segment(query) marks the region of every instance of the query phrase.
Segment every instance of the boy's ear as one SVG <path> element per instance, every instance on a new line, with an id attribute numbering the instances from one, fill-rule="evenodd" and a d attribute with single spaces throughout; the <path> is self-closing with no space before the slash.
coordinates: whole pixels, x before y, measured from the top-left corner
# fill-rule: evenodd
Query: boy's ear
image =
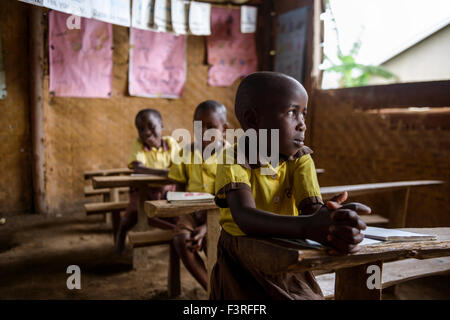
<path id="1" fill-rule="evenodd" d="M 244 113 L 244 124 L 245 128 L 243 129 L 247 129 L 251 128 L 256 129 L 258 128 L 259 120 L 259 116 L 255 109 L 252 108 L 248 108 Z"/>

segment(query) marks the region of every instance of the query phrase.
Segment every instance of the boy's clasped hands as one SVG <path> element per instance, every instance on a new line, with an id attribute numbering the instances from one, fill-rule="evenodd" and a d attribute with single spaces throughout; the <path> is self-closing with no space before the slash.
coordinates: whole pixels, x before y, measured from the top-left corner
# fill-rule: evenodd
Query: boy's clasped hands
<path id="1" fill-rule="evenodd" d="M 347 199 L 347 191 L 334 197 L 329 201 L 324 206 L 311 216 L 310 224 L 308 230 L 307 238 L 324 244 L 333 248 L 329 252 L 330 254 L 347 253 L 353 253 L 360 250 L 359 243 L 365 238 L 361 231 L 366 229 L 366 225 L 359 215 L 371 214 L 371 209 L 367 206 L 360 203 L 351 203 L 343 204 Z"/>

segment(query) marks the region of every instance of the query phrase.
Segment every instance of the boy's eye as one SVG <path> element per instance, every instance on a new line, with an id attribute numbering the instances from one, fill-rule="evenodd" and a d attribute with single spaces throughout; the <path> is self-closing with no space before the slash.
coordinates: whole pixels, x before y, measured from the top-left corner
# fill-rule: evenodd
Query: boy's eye
<path id="1" fill-rule="evenodd" d="M 291 117 L 292 116 L 296 115 L 297 111 L 294 109 L 292 109 L 288 111 L 288 113 Z"/>

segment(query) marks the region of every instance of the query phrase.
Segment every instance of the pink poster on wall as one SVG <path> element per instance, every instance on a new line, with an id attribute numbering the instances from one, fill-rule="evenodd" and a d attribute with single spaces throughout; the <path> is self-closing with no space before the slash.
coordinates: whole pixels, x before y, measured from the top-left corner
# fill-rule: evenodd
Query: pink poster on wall
<path id="1" fill-rule="evenodd" d="M 176 98 L 181 97 L 186 80 L 186 57 L 185 36 L 161 32 L 161 33 L 145 30 L 131 28 L 130 42 L 129 92 L 131 96 L 151 97 Z"/>
<path id="2" fill-rule="evenodd" d="M 238 78 L 257 71 L 257 65 L 256 48 L 254 34 L 244 34 L 240 32 L 240 9 L 233 9 L 214 7 L 211 10 L 211 36 L 207 36 L 208 62 L 211 66 L 208 77 L 208 84 L 215 86 L 230 86 Z"/>
<path id="3" fill-rule="evenodd" d="M 52 10 L 49 15 L 49 49 L 50 71 L 50 92 L 56 96 L 69 97 L 104 98 L 109 98 L 112 93 L 113 44 L 112 33 L 112 25 L 107 23 L 91 19 L 81 18 L 80 28 L 68 29 L 67 24 L 67 20 L 71 15 Z"/>

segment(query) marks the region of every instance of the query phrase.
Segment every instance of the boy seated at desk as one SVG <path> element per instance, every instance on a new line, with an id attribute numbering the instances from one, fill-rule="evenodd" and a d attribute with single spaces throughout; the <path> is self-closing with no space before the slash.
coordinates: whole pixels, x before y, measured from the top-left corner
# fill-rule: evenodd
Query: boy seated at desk
<path id="1" fill-rule="evenodd" d="M 191 192 L 201 192 L 214 194 L 215 179 L 217 163 L 217 156 L 226 143 L 223 137 L 228 126 L 226 110 L 225 106 L 217 101 L 208 100 L 199 104 L 194 113 L 194 121 L 201 121 L 202 129 L 202 138 L 208 129 L 216 130 L 215 137 L 220 137 L 220 140 L 211 142 L 203 138 L 201 143 L 197 142 L 187 146 L 180 152 L 180 158 L 184 160 L 178 164 L 172 164 L 168 177 L 173 180 L 183 185 L 186 191 Z M 177 224 L 173 241 L 175 247 L 179 255 L 187 269 L 200 284 L 206 289 L 207 287 L 207 273 L 204 261 L 199 254 L 200 250 L 206 251 L 206 211 L 200 211 L 193 214 L 181 216 Z M 208 158 L 204 159 L 204 153 L 205 149 L 209 144 L 215 151 Z"/>
<path id="2" fill-rule="evenodd" d="M 251 256 L 262 252 L 245 252 L 240 243 L 245 235 L 260 237 L 298 238 L 315 240 L 345 254 L 359 250 L 357 244 L 363 240 L 362 230 L 367 226 L 358 215 L 370 213 L 370 207 L 357 203 L 341 204 L 347 197 L 346 192 L 324 205 L 322 201 L 314 164 L 311 156 L 312 150 L 303 144 L 306 128 L 305 121 L 308 96 L 302 85 L 296 80 L 281 73 L 269 72 L 257 72 L 246 77 L 241 83 L 237 92 L 235 104 L 235 112 L 243 130 L 254 129 L 277 129 L 279 133 L 278 149 L 279 155 L 277 163 L 270 163 L 260 154 L 260 150 L 253 150 L 257 161 L 252 160 L 249 148 L 259 146 L 264 136 L 257 136 L 257 143 L 240 142 L 232 147 L 223 151 L 219 158 L 224 160 L 218 163 L 215 187 L 216 193 L 216 203 L 220 208 L 220 222 L 222 229 L 218 244 L 217 260 L 211 276 L 211 299 L 323 299 L 323 295 L 312 272 L 287 272 L 276 275 L 264 274 L 252 261 Z M 270 132 L 266 144 L 270 153 Z M 268 262 L 279 257 L 268 257 Z"/>
<path id="3" fill-rule="evenodd" d="M 138 174 L 146 174 L 167 175 L 170 166 L 175 155 L 180 151 L 180 147 L 175 139 L 169 136 L 162 136 L 163 121 L 161 115 L 157 110 L 151 109 L 145 109 L 138 112 L 135 118 L 135 123 L 138 133 L 138 137 L 132 144 L 128 167 Z M 121 220 L 119 228 L 116 237 L 116 253 L 120 254 L 124 248 L 127 232 L 137 224 L 139 199 L 139 190 L 131 186 L 129 196 L 129 204 L 124 215 Z M 165 199 L 167 191 L 175 191 L 176 185 L 166 185 L 162 187 L 147 187 L 147 200 L 156 200 Z M 148 221 L 152 226 L 164 229 L 174 229 L 178 218 L 153 218 Z"/>

